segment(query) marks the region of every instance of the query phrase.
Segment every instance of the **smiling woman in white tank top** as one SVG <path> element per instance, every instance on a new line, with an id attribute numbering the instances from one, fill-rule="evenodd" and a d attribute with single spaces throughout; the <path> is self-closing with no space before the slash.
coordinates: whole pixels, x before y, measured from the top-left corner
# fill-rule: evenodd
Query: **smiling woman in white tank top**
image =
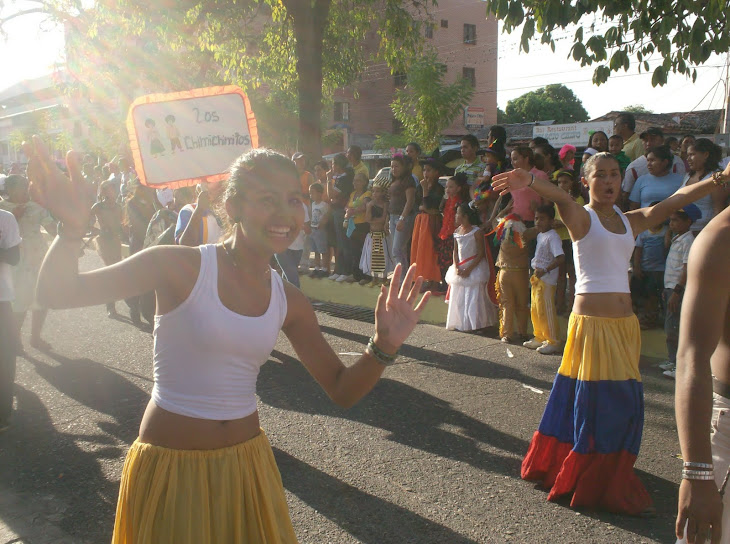
<path id="1" fill-rule="evenodd" d="M 567 193 L 550 183 L 535 178 L 528 172 L 517 170 L 496 176 L 493 184 L 496 191 L 509 192 L 529 186 L 548 201 L 555 202 L 572 239 L 577 282 L 575 299 L 562 361 L 553 385 L 541 423 L 534 435 L 522 466 L 523 479 L 541 481 L 550 491 L 548 499 L 553 500 L 565 495 L 571 496 L 571 506 L 606 510 L 619 513 L 638 514 L 652 509 L 652 499 L 632 469 L 640 448 L 644 416 L 643 389 L 638 365 L 640 353 L 640 327 L 633 312 L 629 289 L 628 270 L 636 235 L 652 226 L 666 221 L 674 211 L 710 193 L 717 185 L 708 179 L 682 189 L 655 206 L 624 213 L 615 205 L 620 194 L 621 178 L 618 161 L 609 153 L 597 153 L 586 162 L 584 183 L 590 190 L 590 205 L 580 206 Z"/>
<path id="2" fill-rule="evenodd" d="M 80 275 L 77 258 L 88 217 L 78 154 L 69 154 L 70 181 L 60 172 L 43 144 L 37 139 L 25 150 L 30 159 L 28 173 L 45 205 L 63 224 L 43 263 L 38 288 L 39 298 L 47 307 L 64 308 L 95 305 L 155 291 L 157 303 L 154 334 L 154 387 L 138 435 L 125 460 L 113 538 L 114 543 L 154 544 L 168 542 L 188 544 L 265 542 L 271 544 L 296 542 L 280 478 L 268 440 L 260 428 L 255 395 L 257 374 L 275 345 L 280 330 L 285 333 L 303 364 L 336 404 L 349 408 L 371 390 L 417 323 L 428 294 L 415 306 L 422 282 L 413 268 L 406 274 L 401 291 L 395 290 L 403 271 L 398 268 L 388 291 L 383 287 L 377 303 L 375 333 L 360 360 L 346 368 L 323 337 L 310 303 L 300 291 L 285 282 L 268 266 L 272 255 L 289 247 L 303 225 L 302 195 L 297 170 L 288 158 L 269 150 L 254 150 L 238 159 L 232 166 L 224 206 L 233 226 L 231 235 L 223 242 L 200 247 L 160 246 L 145 250 L 115 265 Z"/>

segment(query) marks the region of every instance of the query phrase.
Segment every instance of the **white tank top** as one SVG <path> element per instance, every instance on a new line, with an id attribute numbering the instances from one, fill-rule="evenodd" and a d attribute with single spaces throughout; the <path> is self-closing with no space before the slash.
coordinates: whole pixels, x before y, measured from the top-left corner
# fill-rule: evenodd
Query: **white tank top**
<path id="1" fill-rule="evenodd" d="M 154 382 L 152 398 L 156 405 L 171 412 L 194 418 L 217 420 L 230 420 L 245 417 L 255 412 L 257 408 L 255 392 L 259 370 L 273 349 L 287 313 L 287 303 L 283 283 L 278 274 L 271 270 L 271 296 L 268 309 L 261 317 L 251 317 L 238 314 L 223 306 L 218 293 L 218 274 L 216 245 L 200 245 L 201 262 L 198 278 L 188 298 L 176 308 L 166 314 L 155 316 L 154 339 Z"/>
<path id="2" fill-rule="evenodd" d="M 589 212 L 591 224 L 588 232 L 581 240 L 572 242 L 576 279 L 575 294 L 600 293 L 630 293 L 628 272 L 629 264 L 634 248 L 634 237 L 628 220 L 618 207 L 614 205 L 614 210 L 618 213 L 622 220 L 626 230 L 625 234 L 618 234 L 608 231 L 602 224 L 597 214 L 589 205 L 583 206 Z"/>

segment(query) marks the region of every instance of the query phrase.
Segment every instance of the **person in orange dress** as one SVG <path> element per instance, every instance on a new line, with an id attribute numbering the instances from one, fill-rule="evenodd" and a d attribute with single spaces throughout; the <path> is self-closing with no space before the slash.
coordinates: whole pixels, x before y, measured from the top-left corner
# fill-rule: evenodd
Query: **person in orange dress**
<path id="1" fill-rule="evenodd" d="M 424 178 L 420 183 L 416 191 L 416 201 L 419 206 L 419 212 L 415 220 L 411 244 L 411 263 L 416 263 L 418 272 L 425 280 L 424 289 L 429 289 L 438 285 L 442 278 L 435 243 L 436 237 L 441 229 L 442 218 L 439 207 L 444 195 L 444 189 L 439 182 L 439 177 L 442 168 L 440 163 L 434 159 L 430 158 L 422 161 Z"/>

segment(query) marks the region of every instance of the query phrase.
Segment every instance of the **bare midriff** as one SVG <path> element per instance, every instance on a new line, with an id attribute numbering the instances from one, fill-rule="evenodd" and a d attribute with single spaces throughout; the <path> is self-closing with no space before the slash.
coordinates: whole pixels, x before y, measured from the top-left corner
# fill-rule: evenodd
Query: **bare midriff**
<path id="1" fill-rule="evenodd" d="M 260 434 L 260 426 L 258 412 L 242 418 L 226 421 L 210 420 L 194 418 L 173 413 L 163 409 L 150 400 L 146 409 L 140 425 L 139 436 L 140 442 L 173 449 L 184 450 L 209 450 L 229 447 L 246 441 Z"/>
<path id="2" fill-rule="evenodd" d="M 573 307 L 573 314 L 598 317 L 618 318 L 633 316 L 633 310 L 631 298 L 629 293 L 590 293 L 576 295 Z"/>

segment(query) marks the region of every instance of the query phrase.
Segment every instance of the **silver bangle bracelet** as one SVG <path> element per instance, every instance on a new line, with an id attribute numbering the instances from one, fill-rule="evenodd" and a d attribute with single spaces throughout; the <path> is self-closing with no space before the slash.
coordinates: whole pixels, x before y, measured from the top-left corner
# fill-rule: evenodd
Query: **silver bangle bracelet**
<path id="1" fill-rule="evenodd" d="M 700 471 L 682 470 L 682 479 L 693 480 L 715 480 L 714 471 Z"/>
<path id="2" fill-rule="evenodd" d="M 688 469 L 701 469 L 712 470 L 714 469 L 714 465 L 710 463 L 690 462 L 683 462 L 683 468 Z"/>

